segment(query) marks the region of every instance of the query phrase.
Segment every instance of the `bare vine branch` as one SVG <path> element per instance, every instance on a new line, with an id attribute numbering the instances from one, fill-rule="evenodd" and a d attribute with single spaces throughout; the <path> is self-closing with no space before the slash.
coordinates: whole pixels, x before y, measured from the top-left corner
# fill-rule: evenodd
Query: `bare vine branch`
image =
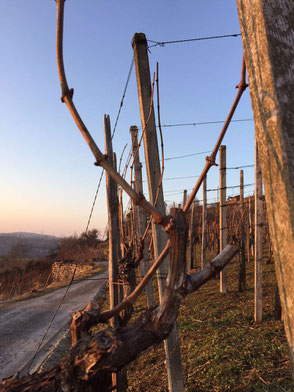
<path id="1" fill-rule="evenodd" d="M 56 0 L 57 6 L 57 60 L 60 82 L 62 93 L 62 100 L 67 106 L 76 124 L 90 148 L 96 160 L 96 164 L 104 168 L 108 173 L 123 189 L 132 199 L 134 203 L 139 205 L 152 215 L 157 223 L 164 225 L 167 223 L 165 222 L 164 215 L 148 202 L 142 194 L 138 194 L 117 172 L 107 161 L 104 155 L 99 149 L 80 116 L 73 102 L 73 89 L 68 88 L 64 66 L 63 55 L 63 30 L 64 8 L 64 4 L 65 0 Z"/>
<path id="2" fill-rule="evenodd" d="M 235 111 L 242 95 L 245 90 L 248 86 L 246 82 L 246 69 L 245 60 L 243 55 L 242 63 L 241 78 L 240 83 L 236 87 L 238 88 L 238 92 L 232 106 L 224 125 L 214 148 L 210 156 L 206 158 L 206 163 L 203 170 L 186 203 L 183 208 L 184 212 L 188 211 L 202 183 L 205 177 L 209 170 L 212 166 L 216 165 L 215 160 L 218 151 L 232 118 Z"/>

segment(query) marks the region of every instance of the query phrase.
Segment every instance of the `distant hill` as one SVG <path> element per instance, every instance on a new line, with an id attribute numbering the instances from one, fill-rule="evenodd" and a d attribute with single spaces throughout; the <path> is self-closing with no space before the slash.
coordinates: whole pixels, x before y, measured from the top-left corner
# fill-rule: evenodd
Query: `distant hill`
<path id="1" fill-rule="evenodd" d="M 20 232 L 16 232 L 14 233 L 0 233 L 0 256 L 4 256 L 14 249 L 17 249 L 17 247 L 22 248 L 26 258 L 35 258 L 47 255 L 55 251 L 60 243 L 61 239 L 55 236 L 51 235 L 46 235 L 34 233 Z"/>

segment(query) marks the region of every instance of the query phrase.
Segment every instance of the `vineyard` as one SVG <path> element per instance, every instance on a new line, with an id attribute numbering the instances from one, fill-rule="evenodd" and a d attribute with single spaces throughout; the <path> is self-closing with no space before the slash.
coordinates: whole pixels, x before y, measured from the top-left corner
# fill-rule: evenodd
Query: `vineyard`
<path id="1" fill-rule="evenodd" d="M 120 391 L 149 390 L 181 392 L 185 390 L 240 391 L 292 390 L 289 365 L 293 359 L 293 265 L 292 261 L 293 235 L 293 139 L 291 109 L 294 97 L 289 85 L 288 66 L 282 67 L 277 58 L 288 59 L 293 36 L 288 42 L 281 38 L 288 29 L 293 33 L 293 6 L 258 0 L 253 5 L 237 0 L 244 52 L 240 70 L 240 77 L 235 98 L 217 139 L 213 141 L 202 170 L 191 191 L 183 190 L 183 203 L 166 208 L 163 190 L 165 153 L 160 114 L 159 65 L 151 79 L 148 55 L 151 47 L 183 42 L 179 41 L 150 42 L 143 33 L 136 33 L 132 38 L 133 58 L 117 118 L 112 130 L 109 115 L 104 115 L 105 152 L 101 151 L 82 119 L 74 103 L 74 89 L 68 86 L 63 56 L 63 31 L 65 0 L 57 0 L 57 62 L 62 98 L 95 159 L 95 166 L 102 168 L 98 186 L 85 231 L 87 235 L 102 178 L 105 173 L 108 219 L 109 294 L 107 306 L 103 305 L 105 298 L 94 298 L 85 308 L 73 314 L 70 327 L 71 348 L 58 365 L 42 373 L 35 373 L 21 379 L 9 379 L 3 382 L 2 391 Z M 254 168 L 255 172 L 254 193 L 244 196 L 244 181 L 244 171 L 240 170 L 240 183 L 227 186 L 228 170 L 237 170 L 253 164 L 232 168 L 227 166 L 227 149 L 223 142 L 241 98 L 248 86 L 250 90 L 256 130 Z M 131 72 L 135 68 L 141 120 L 141 127 L 130 126 L 131 150 L 124 169 L 121 168 L 122 156 L 118 162 L 112 143 Z M 136 370 L 158 362 L 166 369 L 157 382 L 149 375 L 152 385 L 138 375 Z M 219 186 L 215 189 L 206 189 L 211 169 L 216 166 L 219 171 Z M 149 197 L 143 193 L 142 156 L 143 144 Z M 287 357 L 285 340 L 280 321 L 282 316 L 290 352 L 290 362 Z M 217 202 L 207 203 L 207 192 L 217 192 Z M 150 357 L 153 347 L 163 345 L 163 353 Z M 228 197 L 229 188 L 238 188 L 238 195 Z M 190 331 L 188 348 L 181 340 Z M 274 23 L 277 12 L 281 15 L 279 23 Z M 69 288 L 75 276 L 74 268 Z M 208 335 L 209 341 L 204 341 L 203 335 Z M 277 370 L 284 374 L 281 380 Z M 202 201 L 198 195 L 202 189 Z M 271 338 L 271 343 L 262 341 Z M 221 36 L 206 39 L 225 38 Z"/>

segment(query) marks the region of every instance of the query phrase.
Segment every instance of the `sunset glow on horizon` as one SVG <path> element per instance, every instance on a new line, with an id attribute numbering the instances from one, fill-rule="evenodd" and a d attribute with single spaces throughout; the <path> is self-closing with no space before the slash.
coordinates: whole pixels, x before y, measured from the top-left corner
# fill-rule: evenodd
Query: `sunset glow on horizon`
<path id="1" fill-rule="evenodd" d="M 56 62 L 56 2 L 29 0 L 25 2 L 2 2 L 0 6 L 2 21 L 0 26 L 2 57 L 0 68 L 1 134 L 2 138 L 0 156 L 1 164 L 0 233 L 23 231 L 64 236 L 79 234 L 85 230 L 102 169 L 94 166 L 95 159 L 79 132 L 65 105 L 60 102 L 61 95 Z M 86 3 L 82 1 L 66 1 L 65 7 L 64 60 L 69 87 L 74 89 L 74 101 L 84 121 L 100 149 L 104 152 L 103 114 L 109 114 L 114 127 L 132 58 L 131 38 L 135 32 L 144 32 L 149 40 L 166 41 L 229 34 L 236 34 L 240 32 L 235 1 L 221 2 L 214 0 L 208 3 L 187 0 L 184 4 L 174 1 L 139 3 L 133 0 L 125 4 L 118 2 L 98 2 L 91 0 Z M 166 160 L 163 187 L 167 204 L 181 203 L 183 190 L 192 188 L 205 163 L 205 151 L 212 150 L 222 126 L 218 121 L 225 120 L 236 93 L 235 86 L 239 83 L 242 57 L 242 45 L 240 37 L 152 47 L 149 54 L 151 74 L 159 61 L 160 106 L 162 124 L 212 123 L 192 126 L 163 127 L 165 156 L 173 159 Z M 133 69 L 112 146 L 119 160 L 124 147 L 128 143 L 122 164 L 124 168 L 131 144 L 129 129 L 131 125 L 141 126 L 135 73 Z M 227 145 L 228 167 L 254 163 L 254 122 L 232 122 L 223 143 Z M 104 232 L 107 225 L 105 183 L 103 179 L 89 227 Z M 242 99 L 233 119 L 249 119 L 253 116 L 248 90 Z M 215 189 L 218 185 L 218 168 L 212 168 L 208 178 L 208 188 Z M 239 170 L 232 170 L 228 175 L 228 186 L 239 184 Z M 245 185 L 254 182 L 254 170 L 250 167 L 244 171 Z M 145 194 L 148 199 L 143 148 L 139 153 L 143 164 Z M 208 201 L 216 200 L 217 192 L 209 192 Z M 128 208 L 128 198 L 124 197 L 124 207 Z M 244 191 L 252 194 L 253 186 Z M 202 199 L 201 188 L 197 199 Z M 239 192 L 232 187 L 231 194 Z"/>

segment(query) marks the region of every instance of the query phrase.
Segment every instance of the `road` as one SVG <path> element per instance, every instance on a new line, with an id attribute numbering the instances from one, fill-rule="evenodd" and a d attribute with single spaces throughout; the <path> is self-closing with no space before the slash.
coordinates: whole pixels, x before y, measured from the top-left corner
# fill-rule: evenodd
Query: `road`
<path id="1" fill-rule="evenodd" d="M 21 301 L 0 303 L 0 381 L 4 378 L 8 377 L 17 372 L 27 363 L 32 359 L 47 329 L 50 322 L 66 291 L 66 287 L 57 290 L 45 295 Z M 53 338 L 70 319 L 72 314 L 76 311 L 81 309 L 94 297 L 100 286 L 108 279 L 108 272 L 106 271 L 98 275 L 93 276 L 88 280 L 81 281 L 72 285 L 69 289 L 63 302 L 56 316 L 42 345 L 42 347 Z"/>

